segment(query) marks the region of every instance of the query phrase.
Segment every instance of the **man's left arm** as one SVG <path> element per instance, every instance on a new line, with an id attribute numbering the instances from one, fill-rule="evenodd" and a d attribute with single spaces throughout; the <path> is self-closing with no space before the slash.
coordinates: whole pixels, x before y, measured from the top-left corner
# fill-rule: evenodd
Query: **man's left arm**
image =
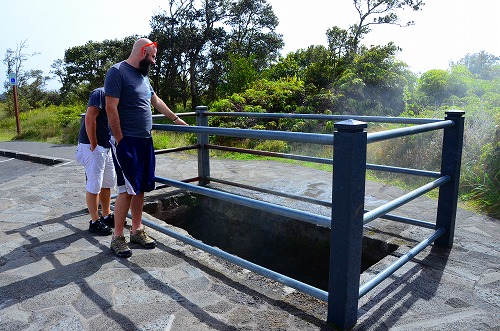
<path id="1" fill-rule="evenodd" d="M 174 124 L 181 125 L 189 125 L 185 122 L 173 112 L 169 108 L 164 101 L 155 94 L 153 94 L 151 98 L 151 102 L 152 104 L 159 112 L 163 114 L 174 122 Z"/>

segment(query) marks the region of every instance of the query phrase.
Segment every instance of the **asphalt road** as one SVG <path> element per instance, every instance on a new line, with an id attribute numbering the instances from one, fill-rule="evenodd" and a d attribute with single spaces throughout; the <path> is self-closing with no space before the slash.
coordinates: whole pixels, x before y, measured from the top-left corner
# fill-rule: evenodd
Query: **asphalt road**
<path id="1" fill-rule="evenodd" d="M 47 165 L 31 162 L 0 156 L 0 183 L 4 183 L 15 179 L 28 174 L 33 174 L 42 169 L 47 168 Z"/>

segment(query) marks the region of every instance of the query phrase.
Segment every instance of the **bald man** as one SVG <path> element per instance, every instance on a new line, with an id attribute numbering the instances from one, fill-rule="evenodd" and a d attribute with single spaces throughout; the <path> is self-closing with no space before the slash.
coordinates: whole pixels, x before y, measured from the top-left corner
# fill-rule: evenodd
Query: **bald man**
<path id="1" fill-rule="evenodd" d="M 116 199 L 114 212 L 115 228 L 111 243 L 111 249 L 120 257 L 129 257 L 133 254 L 128 246 L 124 233 L 125 221 L 129 208 L 132 216 L 132 225 L 130 235 L 130 243 L 138 244 L 145 248 L 151 249 L 156 247 L 156 241 L 147 234 L 142 224 L 142 212 L 144 201 L 144 193 L 152 191 L 155 186 L 155 157 L 151 133 L 152 127 L 152 116 L 151 105 L 177 125 L 187 125 L 184 121 L 174 114 L 165 103 L 155 93 L 149 81 L 148 77 L 151 67 L 155 63 L 157 51 L 157 43 L 145 38 L 141 38 L 135 42 L 129 58 L 112 66 L 108 71 L 105 78 L 106 110 L 109 124 L 112 134 L 112 144 L 113 158 L 117 175 L 118 195 Z"/>

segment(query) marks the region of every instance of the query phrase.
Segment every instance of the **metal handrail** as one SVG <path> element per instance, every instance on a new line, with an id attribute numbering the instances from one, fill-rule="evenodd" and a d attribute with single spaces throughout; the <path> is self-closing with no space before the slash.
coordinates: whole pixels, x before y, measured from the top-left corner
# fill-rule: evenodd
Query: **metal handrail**
<path id="1" fill-rule="evenodd" d="M 219 199 L 256 209 L 273 213 L 279 215 L 304 221 L 316 225 L 322 226 L 328 228 L 330 227 L 331 219 L 328 217 L 294 209 L 262 201 L 256 200 L 242 196 L 205 187 L 174 180 L 161 177 L 155 177 L 155 181 L 161 183 L 184 190 Z"/>
<path id="2" fill-rule="evenodd" d="M 272 140 L 279 140 L 328 145 L 333 145 L 333 135 L 329 134 L 317 134 L 311 133 L 291 132 L 267 130 L 241 129 L 208 127 L 184 126 L 165 124 L 153 124 L 153 130 L 162 130 L 174 132 L 194 133 L 225 136 L 244 138 L 254 138 Z"/>
<path id="3" fill-rule="evenodd" d="M 366 294 L 376 286 L 386 279 L 390 276 L 424 249 L 435 241 L 442 235 L 445 233 L 445 229 L 441 228 L 436 231 L 430 236 L 421 242 L 385 269 L 379 273 L 364 285 L 360 287 L 359 292 L 359 299 Z"/>
<path id="4" fill-rule="evenodd" d="M 330 159 L 271 152 L 259 151 L 212 145 L 208 143 L 208 135 L 217 135 L 244 138 L 266 139 L 328 145 L 342 148 L 342 143 L 348 141 L 351 146 L 366 146 L 370 143 L 427 132 L 444 129 L 441 172 L 370 164 L 366 164 L 366 149 L 364 152 L 363 163 L 358 162 L 362 158 L 353 158 L 353 167 L 356 175 L 364 180 L 364 172 L 368 169 L 436 178 L 437 179 L 370 211 L 365 210 L 360 220 L 358 215 L 355 221 L 365 225 L 377 218 L 381 218 L 436 230 L 432 235 L 425 239 L 361 287 L 357 277 L 358 294 L 360 298 L 392 274 L 433 242 L 440 246 L 452 244 L 453 237 L 461 151 L 461 144 L 459 139 L 463 138 L 463 111 L 449 111 L 445 120 L 437 119 L 396 118 L 392 117 L 313 114 L 261 113 L 231 112 L 207 112 L 205 107 L 198 107 L 196 113 L 182 113 L 183 116 L 197 115 L 197 126 L 188 127 L 163 124 L 153 124 L 153 129 L 198 134 L 198 144 L 185 149 L 198 148 L 203 155 L 198 157 L 198 165 L 202 167 L 208 166 L 208 149 L 214 149 L 277 157 L 327 164 L 334 164 Z M 339 262 L 352 278 L 338 290 L 328 293 L 246 261 L 213 247 L 205 245 L 166 229 L 166 233 L 177 239 L 182 240 L 208 252 L 224 258 L 231 262 L 302 291 L 322 300 L 329 301 L 328 321 L 342 328 L 352 327 L 356 313 L 347 310 L 346 298 L 352 302 L 351 291 L 347 291 L 356 280 L 355 274 L 357 269 L 345 264 L 351 260 L 343 256 L 356 256 L 355 249 L 344 251 L 346 245 L 341 237 L 336 236 L 339 250 L 343 257 L 338 260 L 329 260 Z M 338 229 L 331 234 L 347 232 L 346 238 L 357 238 L 357 232 L 352 230 L 352 226 L 343 224 L 350 223 L 350 217 L 343 214 L 336 214 L 342 222 L 327 217 L 306 212 L 204 187 L 160 177 L 156 177 L 157 182 L 207 196 L 213 197 L 249 207 L 308 222 L 313 224 Z M 333 135 L 296 132 L 208 127 L 208 116 L 222 116 L 268 118 L 285 118 L 323 120 L 345 120 L 334 125 L 342 135 L 338 135 L 339 141 L 335 143 Z M 436 224 L 410 218 L 388 214 L 391 211 L 440 186 Z M 334 190 L 339 202 L 345 199 L 343 195 L 351 197 L 343 202 L 357 201 L 349 206 L 349 215 L 357 215 L 361 202 L 357 193 L 362 191 L 357 189 L 344 194 L 343 190 L 349 181 L 345 181 Z M 360 121 L 387 123 L 412 124 L 412 126 L 373 133 L 365 133 L 366 123 Z M 259 189 L 210 177 L 210 172 L 208 167 L 197 176 L 204 180 L 203 185 L 211 180 L 224 184 L 259 190 Z M 330 273 L 329 288 L 337 288 L 332 280 L 337 279 L 344 283 L 345 278 L 334 276 Z M 308 202 L 334 207 L 332 203 L 316 200 Z M 351 148 L 342 152 L 348 158 L 355 154 Z M 345 179 L 354 180 L 357 178 L 347 171 Z M 365 138 L 346 138 L 362 132 Z M 156 229 L 164 228 L 146 221 L 144 222 Z M 336 165 L 343 169 L 344 162 Z M 343 296 L 340 300 L 336 299 L 336 295 Z M 274 194 L 269 189 L 265 193 Z M 335 254 L 338 258 L 337 250 L 332 250 Z M 355 199 L 349 194 L 356 194 Z M 345 306 L 339 306 L 342 301 Z M 175 150 L 162 151 L 171 152 Z"/>
<path id="5" fill-rule="evenodd" d="M 363 219 L 363 223 L 364 225 L 385 214 L 390 211 L 395 209 L 436 188 L 450 181 L 450 176 L 444 176 L 436 180 L 410 192 L 390 202 L 372 210 L 364 214 Z"/>
<path id="6" fill-rule="evenodd" d="M 401 137 L 414 134 L 427 132 L 445 128 L 449 127 L 454 125 L 454 122 L 450 120 L 440 120 L 442 121 L 430 123 L 417 125 L 409 127 L 401 128 L 378 132 L 373 133 L 369 133 L 367 139 L 367 143 L 372 143 L 384 140 Z"/>
<path id="7" fill-rule="evenodd" d="M 210 112 L 204 112 L 204 116 L 239 117 L 270 118 L 281 118 L 302 119 L 339 121 L 353 119 L 366 122 L 381 123 L 408 124 L 424 124 L 443 121 L 442 119 L 422 118 L 392 117 L 374 116 L 352 115 L 339 115 L 317 114 L 308 114 L 286 113 L 259 113 L 237 112 Z"/>
<path id="8" fill-rule="evenodd" d="M 147 226 L 171 237 L 184 243 L 202 250 L 213 255 L 224 259 L 234 264 L 273 280 L 324 301 L 328 301 L 328 292 L 315 287 L 269 269 L 261 266 L 232 254 L 230 254 L 216 247 L 211 246 L 165 227 L 143 217 L 142 219 L 142 223 Z M 132 216 L 130 212 L 127 215 L 131 220 Z M 112 204 L 110 209 L 114 210 L 114 206 Z"/>

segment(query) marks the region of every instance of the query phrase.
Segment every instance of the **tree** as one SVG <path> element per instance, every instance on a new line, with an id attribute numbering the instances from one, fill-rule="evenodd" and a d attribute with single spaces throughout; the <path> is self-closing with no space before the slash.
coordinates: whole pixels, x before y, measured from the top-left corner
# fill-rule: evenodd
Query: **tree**
<path id="1" fill-rule="evenodd" d="M 349 40 L 351 38 L 348 31 L 344 29 L 335 26 L 327 30 L 326 34 L 327 36 L 328 46 L 333 58 L 338 61 L 349 54 L 350 46 L 353 42 Z"/>
<path id="2" fill-rule="evenodd" d="M 44 90 L 47 82 L 51 78 L 47 76 L 43 76 L 43 72 L 40 70 L 24 70 L 24 64 L 29 58 L 38 54 L 36 51 L 30 54 L 25 52 L 28 47 L 26 39 L 17 45 L 16 50 L 8 49 L 7 48 L 3 62 L 7 65 L 7 74 L 15 73 L 17 81 L 19 110 L 20 112 L 29 110 L 42 105 L 47 102 L 48 94 L 49 93 Z M 13 114 L 14 110 L 12 99 L 12 93 L 8 93 L 9 112 Z M 11 89 L 11 85 L 7 82 L 3 85 L 7 90 Z M 51 95 L 51 100 L 53 100 Z"/>
<path id="3" fill-rule="evenodd" d="M 137 40 L 138 36 L 132 36 L 119 40 L 105 40 L 101 42 L 88 41 L 85 45 L 72 47 L 65 51 L 64 61 L 56 60 L 51 67 L 55 69 L 54 73 L 62 80 L 62 85 L 61 92 L 66 96 L 72 95 L 78 100 L 85 102 L 92 90 L 103 85 L 106 72 L 113 64 L 125 60 L 129 55 L 134 42 Z"/>
<path id="4" fill-rule="evenodd" d="M 421 100 L 424 102 L 431 105 L 443 102 L 449 95 L 448 87 L 450 75 L 446 70 L 437 69 L 433 69 L 426 72 L 422 74 L 419 80 L 418 86 L 419 86 L 418 90 L 421 92 L 426 100 Z"/>
<path id="5" fill-rule="evenodd" d="M 228 35 L 229 42 L 227 43 L 226 52 L 232 54 L 247 58 L 253 57 L 256 69 L 259 71 L 266 67 L 279 56 L 279 52 L 284 45 L 282 36 L 274 31 L 278 25 L 279 21 L 274 12 L 271 5 L 267 4 L 266 0 L 239 0 L 231 4 L 229 11 L 228 18 L 226 22 L 230 28 Z"/>
<path id="6" fill-rule="evenodd" d="M 191 95 L 191 102 L 193 106 L 200 104 L 200 95 L 203 88 L 201 84 L 202 70 L 206 68 L 209 62 L 207 54 L 210 48 L 217 48 L 225 33 L 222 27 L 215 26 L 225 19 L 228 6 L 228 0 L 204 0 L 200 2 L 192 0 L 169 0 L 169 11 L 158 14 L 153 17 L 151 23 L 152 31 L 151 36 L 165 42 L 164 47 L 159 52 L 160 65 L 167 67 L 168 80 L 159 85 L 175 84 L 176 95 L 184 96 L 188 87 Z"/>
<path id="7" fill-rule="evenodd" d="M 43 90 L 45 89 L 46 83 L 51 78 L 48 76 L 44 76 L 42 70 L 31 70 L 26 73 L 31 79 L 19 88 L 19 93 L 22 98 L 26 103 L 29 109 L 34 109 L 40 107 L 44 105 L 47 98 L 47 92 Z"/>
<path id="8" fill-rule="evenodd" d="M 500 57 L 481 51 L 481 52 L 472 54 L 468 54 L 456 63 L 451 62 L 450 66 L 459 65 L 463 65 L 467 67 L 471 73 L 477 77 L 482 79 L 489 80 L 500 77 L 498 68 L 500 59 Z"/>
<path id="9" fill-rule="evenodd" d="M 407 86 L 407 71 L 403 65 L 394 60 L 394 56 L 400 49 L 392 43 L 383 46 L 367 47 L 361 45 L 361 40 L 370 32 L 373 25 L 390 24 L 402 27 L 414 24 L 413 20 L 401 24 L 398 12 L 407 8 L 418 12 L 424 5 L 423 0 L 352 0 L 358 14 L 358 22 L 352 25 L 346 30 L 336 26 L 327 30 L 328 47 L 333 62 L 332 69 L 332 79 L 334 92 L 339 96 L 336 108 L 342 112 L 357 113 L 369 113 L 379 115 L 389 114 L 396 115 L 404 111 L 406 107 L 402 97 Z"/>
<path id="10" fill-rule="evenodd" d="M 64 81 L 64 79 L 66 72 L 66 66 L 62 59 L 56 59 L 58 60 L 54 60 L 53 64 L 51 65 L 52 71 L 51 69 L 50 73 L 54 74 L 61 84 L 62 85 Z"/>
<path id="11" fill-rule="evenodd" d="M 420 10 L 424 4 L 423 0 L 353 0 L 354 5 L 358 14 L 358 22 L 350 26 L 347 31 L 338 27 L 333 27 L 327 31 L 327 36 L 330 49 L 335 57 L 352 56 L 358 52 L 361 41 L 367 33 L 371 32 L 371 26 L 374 25 L 388 24 L 397 25 L 402 27 L 406 26 L 413 25 L 414 21 L 409 21 L 405 23 L 401 23 L 398 12 L 407 8 L 416 11 Z"/>
<path id="12" fill-rule="evenodd" d="M 295 53 L 289 53 L 284 57 L 280 57 L 277 62 L 272 64 L 266 69 L 262 73 L 263 78 L 270 80 L 277 80 L 281 78 L 286 78 L 299 77 L 301 74 L 301 69 L 298 63 L 295 58 Z"/>
<path id="13" fill-rule="evenodd" d="M 352 36 L 352 52 L 356 53 L 359 46 L 360 41 L 366 33 L 371 32 L 370 25 L 389 24 L 401 26 L 406 26 L 413 25 L 414 21 L 409 21 L 405 23 L 401 24 L 397 11 L 408 8 L 414 11 L 420 10 L 424 4 L 423 0 L 353 0 L 354 4 L 359 16 L 359 21 L 354 25 L 349 28 Z M 367 20 L 375 15 L 372 21 Z"/>
<path id="14" fill-rule="evenodd" d="M 189 97 L 189 89 L 188 72 L 185 58 L 183 55 L 184 42 L 181 40 L 179 31 L 186 18 L 190 2 L 186 1 L 177 2 L 169 0 L 169 11 L 155 14 L 150 21 L 152 31 L 149 38 L 158 42 L 158 48 L 156 64 L 153 68 L 152 73 L 153 86 L 157 94 L 170 105 L 174 105 L 176 100 L 181 100 L 185 108 Z"/>
<path id="15" fill-rule="evenodd" d="M 199 104 L 204 96 L 207 102 L 216 99 L 218 88 L 231 74 L 233 79 L 236 68 L 228 67 L 233 65 L 237 67 L 243 65 L 242 59 L 251 60 L 254 68 L 259 72 L 274 61 L 283 44 L 282 37 L 274 32 L 278 22 L 270 6 L 263 0 L 255 1 L 241 0 L 231 3 L 227 0 L 169 0 L 168 10 L 154 15 L 151 21 L 152 32 L 151 38 L 161 42 L 157 58 L 157 71 L 160 67 L 162 73 L 158 78 L 158 88 L 169 96 L 166 100 L 173 104 L 181 99 L 185 108 L 187 104 L 187 96 L 190 95 L 192 107 Z"/>
<path id="16" fill-rule="evenodd" d="M 7 48 L 3 62 L 7 67 L 7 75 L 11 73 L 15 73 L 17 78 L 17 86 L 21 87 L 31 78 L 30 73 L 23 70 L 24 65 L 27 60 L 31 57 L 40 54 L 36 52 L 29 54 L 25 53 L 25 49 L 29 46 L 26 44 L 27 40 L 23 40 L 17 45 L 16 50 L 8 49 Z M 10 87 L 10 83 L 6 82 L 5 81 L 4 86 L 6 89 Z"/>
<path id="17" fill-rule="evenodd" d="M 303 80 L 306 85 L 312 85 L 314 90 L 317 91 L 323 88 L 330 86 L 333 79 L 333 66 L 334 62 L 328 49 L 321 45 L 314 46 L 312 45 L 305 49 L 301 49 L 290 53 L 285 57 L 280 58 L 277 62 L 272 65 L 262 74 L 270 79 L 277 80 L 281 78 L 290 78 L 297 77 Z"/>
<path id="18" fill-rule="evenodd" d="M 241 92 L 257 79 L 258 73 L 253 64 L 253 57 L 245 57 L 234 55 L 230 55 L 230 62 L 227 66 L 229 69 L 225 73 L 223 78 L 223 82 L 220 87 L 220 89 L 225 96 Z"/>

